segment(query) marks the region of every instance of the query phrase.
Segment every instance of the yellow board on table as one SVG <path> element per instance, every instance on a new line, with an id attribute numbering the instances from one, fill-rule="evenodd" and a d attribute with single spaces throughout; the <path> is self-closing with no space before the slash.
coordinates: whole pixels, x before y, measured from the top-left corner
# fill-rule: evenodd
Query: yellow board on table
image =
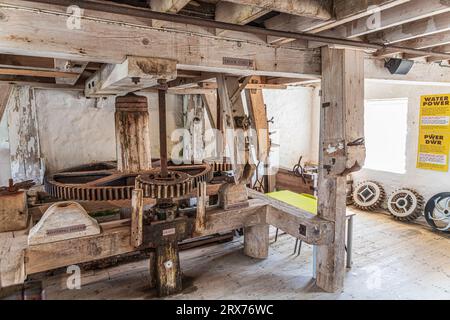
<path id="1" fill-rule="evenodd" d="M 317 200 L 314 196 L 307 194 L 300 194 L 289 191 L 279 191 L 266 194 L 268 196 L 272 198 L 283 202 L 293 206 L 300 209 L 304 210 L 313 214 L 317 214 Z"/>

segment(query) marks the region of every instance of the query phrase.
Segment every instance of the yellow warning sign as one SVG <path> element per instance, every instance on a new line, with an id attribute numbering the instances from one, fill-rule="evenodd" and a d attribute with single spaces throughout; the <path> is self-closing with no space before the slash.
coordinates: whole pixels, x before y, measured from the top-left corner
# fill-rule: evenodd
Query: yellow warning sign
<path id="1" fill-rule="evenodd" d="M 447 172 L 449 167 L 450 135 L 450 94 L 444 95 L 429 95 L 421 97 L 420 118 L 419 143 L 417 164 L 417 168 Z"/>

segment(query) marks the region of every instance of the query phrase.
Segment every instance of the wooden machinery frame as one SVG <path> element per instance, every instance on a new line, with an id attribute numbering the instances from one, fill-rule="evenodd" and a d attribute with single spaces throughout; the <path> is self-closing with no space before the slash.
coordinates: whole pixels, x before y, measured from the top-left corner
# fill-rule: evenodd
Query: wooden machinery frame
<path id="1" fill-rule="evenodd" d="M 144 199 L 142 189 L 134 188 L 132 201 L 125 205 L 132 209 L 131 218 L 99 224 L 101 232 L 94 235 L 48 243 L 28 245 L 26 232 L 1 233 L 0 288 L 22 284 L 28 276 L 57 268 L 111 257 L 145 249 L 152 250 L 149 270 L 161 297 L 181 291 L 181 274 L 179 266 L 178 241 L 238 229 L 244 228 L 244 253 L 250 257 L 263 259 L 268 257 L 269 243 L 269 225 L 275 226 L 301 241 L 317 246 L 317 286 L 328 292 L 340 291 L 344 286 L 345 265 L 346 175 L 362 168 L 365 160 L 364 130 L 364 78 L 395 78 L 380 66 L 380 61 L 366 58 L 365 47 L 357 47 L 350 39 L 335 45 L 320 42 L 329 39 L 317 38 L 321 45 L 313 49 L 292 45 L 286 46 L 263 45 L 252 38 L 244 41 L 232 37 L 206 36 L 199 32 L 146 25 L 145 17 L 138 24 L 131 14 L 108 11 L 105 16 L 94 7 L 89 7 L 81 19 L 83 30 L 73 32 L 69 45 L 65 26 L 68 15 L 64 8 L 49 1 L 15 1 L 1 0 L 0 5 L 0 51 L 21 54 L 32 52 L 36 55 L 55 59 L 82 62 L 76 68 L 83 68 L 87 62 L 105 64 L 87 79 L 81 88 L 88 97 L 123 94 L 145 90 L 185 93 L 215 93 L 217 88 L 220 110 L 216 125 L 218 129 L 228 118 L 245 117 L 241 92 L 245 90 L 247 104 L 251 106 L 250 115 L 252 125 L 257 129 L 267 129 L 267 119 L 260 89 L 266 86 L 283 86 L 287 78 L 299 81 L 321 81 L 320 151 L 317 216 L 270 198 L 261 193 L 243 187 L 242 181 L 235 181 L 242 192 L 248 194 L 248 203 L 236 206 L 206 206 L 205 197 L 233 191 L 234 186 L 224 191 L 226 183 L 218 185 L 199 183 L 196 189 L 181 198 L 197 198 L 197 209 L 186 213 L 170 221 L 160 221 L 143 224 L 144 204 L 155 204 L 153 200 Z M 268 156 L 267 138 L 258 140 L 258 154 L 262 159 Z M 235 177 L 240 178 L 249 174 L 249 167 L 234 165 Z M 430 74 L 430 82 L 442 82 L 449 73 Z M 31 41 L 26 41 L 36 27 L 40 30 Z M 306 35 L 291 33 L 293 39 L 302 40 Z M 204 94 L 203 98 L 211 111 L 215 108 Z M 270 31 L 267 35 L 283 39 L 282 34 Z M 104 35 L 113 34 L 121 41 L 113 41 Z M 448 54 L 434 52 L 435 56 L 447 58 Z M 22 25 L 19 19 L 27 19 L 30 24 Z M 230 128 L 235 129 L 236 121 L 229 121 Z M 424 52 L 418 49 L 407 52 L 419 54 Z M 191 74 L 184 78 L 176 77 L 182 73 Z M 75 71 L 71 69 L 69 78 L 73 78 Z M 58 86 L 64 88 L 65 84 L 59 81 Z M 228 31 L 236 31 L 231 25 Z"/>

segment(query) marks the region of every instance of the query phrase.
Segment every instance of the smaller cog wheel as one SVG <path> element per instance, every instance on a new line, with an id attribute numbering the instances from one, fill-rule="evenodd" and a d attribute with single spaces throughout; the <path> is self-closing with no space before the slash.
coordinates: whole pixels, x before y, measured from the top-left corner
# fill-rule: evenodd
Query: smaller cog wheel
<path id="1" fill-rule="evenodd" d="M 427 203 L 425 207 L 425 217 L 427 222 L 433 229 L 447 233 L 450 233 L 450 193 L 441 193 L 432 197 Z"/>
<path id="2" fill-rule="evenodd" d="M 383 188 L 379 183 L 372 181 L 366 181 L 359 184 L 354 190 L 353 194 L 353 198 L 354 206 L 361 210 L 368 211 L 372 211 L 379 208 L 385 197 L 385 192 Z"/>
<path id="3" fill-rule="evenodd" d="M 161 199 L 178 198 L 187 194 L 193 190 L 193 178 L 186 173 L 177 171 L 169 171 L 167 175 L 163 177 L 160 170 L 153 170 L 153 172 L 140 175 L 136 178 L 136 186 L 143 190 L 145 198 Z"/>
<path id="4" fill-rule="evenodd" d="M 389 196 L 387 205 L 389 211 L 394 217 L 396 219 L 400 221 L 412 221 L 416 219 L 422 215 L 424 201 L 422 196 L 418 194 L 415 190 L 404 188 L 406 189 L 401 189 L 394 192 Z"/>

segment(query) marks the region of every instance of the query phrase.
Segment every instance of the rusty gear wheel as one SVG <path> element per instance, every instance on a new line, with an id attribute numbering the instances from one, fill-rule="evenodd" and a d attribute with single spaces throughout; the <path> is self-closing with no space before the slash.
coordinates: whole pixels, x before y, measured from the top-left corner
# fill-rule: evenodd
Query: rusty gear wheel
<path id="1" fill-rule="evenodd" d="M 187 173 L 175 171 L 169 171 L 167 176 L 163 177 L 159 169 L 156 169 L 152 172 L 140 175 L 136 178 L 136 184 L 144 193 L 144 197 L 156 199 L 163 199 L 178 198 L 187 194 L 193 190 L 193 178 L 189 175 Z"/>
<path id="2" fill-rule="evenodd" d="M 372 211 L 379 208 L 385 197 L 385 191 L 379 183 L 372 181 L 361 182 L 354 190 L 353 193 L 353 198 L 354 206 L 361 210 L 368 211 Z"/>
<path id="3" fill-rule="evenodd" d="M 405 188 L 406 189 L 401 189 L 394 192 L 389 196 L 387 205 L 389 211 L 394 217 L 396 219 L 400 221 L 412 221 L 416 219 L 422 215 L 424 202 L 423 197 L 413 190 Z"/>
<path id="4" fill-rule="evenodd" d="M 91 201 L 106 201 L 127 200 L 131 199 L 132 191 L 135 186 L 135 180 L 138 175 L 147 173 L 149 172 L 133 173 L 124 173 L 117 171 L 117 166 L 116 162 L 101 162 L 97 163 L 84 165 L 71 168 L 46 176 L 44 183 L 46 191 L 55 198 L 68 200 Z M 183 172 L 189 175 L 192 179 L 193 189 L 197 186 L 198 182 L 205 181 L 209 181 L 212 177 L 211 165 L 205 163 L 198 165 L 175 165 L 169 162 L 168 171 L 174 171 Z M 159 160 L 152 160 L 153 167 L 159 167 Z"/>

